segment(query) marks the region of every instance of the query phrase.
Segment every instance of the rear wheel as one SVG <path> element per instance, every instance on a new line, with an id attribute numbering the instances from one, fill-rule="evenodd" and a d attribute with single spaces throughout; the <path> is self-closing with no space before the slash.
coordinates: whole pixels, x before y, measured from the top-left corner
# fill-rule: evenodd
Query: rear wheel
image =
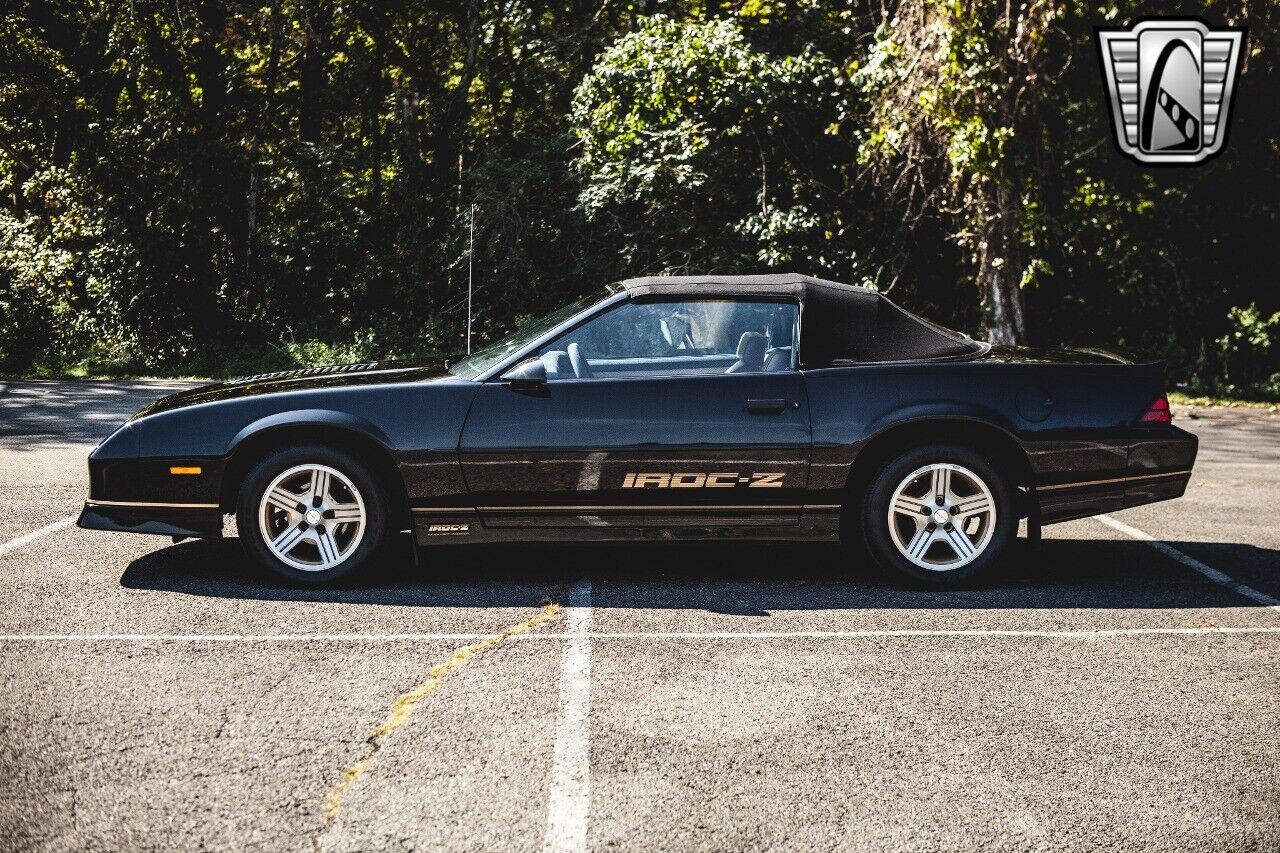
<path id="1" fill-rule="evenodd" d="M 1015 534 L 1018 521 L 1011 489 L 990 460 L 971 448 L 941 444 L 922 447 L 903 453 L 884 466 L 871 485 L 864 502 L 862 517 L 864 537 L 876 559 L 902 574 L 931 585 L 947 585 L 974 577 L 998 560 Z"/>
<path id="2" fill-rule="evenodd" d="M 381 548 L 386 533 L 386 502 L 379 484 L 364 465 L 346 453 L 323 446 L 307 446 L 274 451 L 252 469 L 242 485 L 237 502 L 237 533 L 249 554 L 266 567 L 295 582 L 314 584 L 335 580 L 365 565 Z"/>

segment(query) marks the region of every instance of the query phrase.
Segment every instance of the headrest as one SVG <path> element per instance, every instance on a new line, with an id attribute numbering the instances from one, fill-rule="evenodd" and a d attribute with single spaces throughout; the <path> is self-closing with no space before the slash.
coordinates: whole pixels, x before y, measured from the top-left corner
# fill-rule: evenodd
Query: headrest
<path id="1" fill-rule="evenodd" d="M 578 378 L 592 378 L 593 374 L 589 362 L 582 354 L 578 343 L 572 342 L 567 345 L 567 353 L 574 375 Z"/>
<path id="2" fill-rule="evenodd" d="M 738 344 L 737 353 L 739 360 L 749 365 L 762 365 L 767 345 L 767 340 L 764 334 L 749 331 L 743 333 Z"/>

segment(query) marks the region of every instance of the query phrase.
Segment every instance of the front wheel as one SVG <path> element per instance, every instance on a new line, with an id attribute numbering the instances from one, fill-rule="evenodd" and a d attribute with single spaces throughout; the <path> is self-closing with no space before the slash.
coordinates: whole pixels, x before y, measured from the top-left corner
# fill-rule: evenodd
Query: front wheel
<path id="1" fill-rule="evenodd" d="M 318 445 L 279 450 L 267 456 L 246 476 L 237 500 L 237 525 L 239 537 L 250 555 L 272 571 L 297 583 L 316 584 L 335 580 L 366 564 L 380 549 L 385 536 L 386 502 L 378 483 L 363 464 L 344 452 Z"/>
<path id="2" fill-rule="evenodd" d="M 948 445 L 930 445 L 903 453 L 885 465 L 871 485 L 864 502 L 862 517 L 865 539 L 876 559 L 895 570 L 925 584 L 943 586 L 972 578 L 997 561 L 1016 533 L 1018 520 L 1013 495 L 1004 477 L 986 457 L 971 448 Z"/>

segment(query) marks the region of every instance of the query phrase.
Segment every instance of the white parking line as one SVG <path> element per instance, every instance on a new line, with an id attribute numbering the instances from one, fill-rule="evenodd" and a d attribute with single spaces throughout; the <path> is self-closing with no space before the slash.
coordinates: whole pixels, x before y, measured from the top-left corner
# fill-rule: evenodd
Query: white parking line
<path id="1" fill-rule="evenodd" d="M 66 528 L 74 524 L 78 516 L 73 514 L 50 524 L 9 541 L 0 546 L 0 558 L 5 555 L 33 541 Z"/>
<path id="2" fill-rule="evenodd" d="M 1253 588 L 1200 561 L 1143 531 L 1105 515 L 1100 515 L 1095 518 L 1102 523 L 1136 540 L 1141 541 L 1167 556 L 1199 573 L 1214 582 L 1270 608 L 1280 610 L 1280 600 Z"/>
<path id="3" fill-rule="evenodd" d="M 20 633 L 0 634 L 0 642 L 143 642 L 240 643 L 361 642 L 402 642 L 469 641 L 481 640 L 494 636 L 495 632 L 483 633 L 401 633 L 369 634 L 341 633 L 285 634 L 193 634 L 171 633 L 68 633 L 26 634 Z"/>
<path id="4" fill-rule="evenodd" d="M 1236 627 L 1199 626 L 1195 627 L 1172 627 L 1054 630 L 980 629 L 929 630 L 925 629 L 876 629 L 837 631 L 762 631 L 740 632 L 599 632 L 588 635 L 593 639 L 689 639 L 732 640 L 843 639 L 904 638 L 1034 638 L 1079 639 L 1099 637 L 1117 637 L 1171 635 L 1245 634 L 1280 634 L 1280 627 Z M 559 635 L 539 635 L 540 638 L 556 639 Z"/>
<path id="5" fill-rule="evenodd" d="M 560 709 L 556 733 L 546 831 L 543 848 L 546 853 L 574 853 L 587 850 L 587 832 L 590 803 L 590 634 L 592 587 L 588 578 L 573 585 L 569 591 L 566 610 L 566 632 L 558 636 L 567 642 L 562 650 L 560 681 Z"/>
<path id="6" fill-rule="evenodd" d="M 1160 627 L 1043 630 L 1027 629 L 873 629 L 834 631 L 799 631 L 613 632 L 532 633 L 509 638 L 509 643 L 541 640 L 583 642 L 579 647 L 588 656 L 590 640 L 679 640 L 746 640 L 920 638 L 1028 638 L 1073 639 L 1175 635 L 1280 635 L 1280 626 L 1225 627 L 1221 626 L 1195 626 L 1191 627 Z M 437 633 L 367 634 L 335 633 L 296 634 L 193 634 L 165 633 L 146 634 L 68 633 L 0 633 L 0 642 L 81 642 L 162 643 L 167 642 L 212 643 L 395 643 L 399 642 L 474 641 L 492 637 L 493 633 Z M 574 698 L 586 703 L 578 707 L 589 707 L 589 692 Z M 582 675 L 589 676 L 589 659 L 582 662 Z"/>

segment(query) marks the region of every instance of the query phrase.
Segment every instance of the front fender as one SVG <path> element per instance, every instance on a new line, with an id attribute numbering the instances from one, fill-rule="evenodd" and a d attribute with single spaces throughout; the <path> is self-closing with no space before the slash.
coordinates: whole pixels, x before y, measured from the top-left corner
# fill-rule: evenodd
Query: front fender
<path id="1" fill-rule="evenodd" d="M 230 455 L 246 440 L 277 430 L 301 426 L 311 427 L 326 426 L 357 432 L 387 448 L 391 443 L 387 436 L 377 425 L 366 419 L 347 412 L 325 409 L 299 409 L 270 415 L 252 422 L 235 434 L 224 451 L 224 455 Z"/>

